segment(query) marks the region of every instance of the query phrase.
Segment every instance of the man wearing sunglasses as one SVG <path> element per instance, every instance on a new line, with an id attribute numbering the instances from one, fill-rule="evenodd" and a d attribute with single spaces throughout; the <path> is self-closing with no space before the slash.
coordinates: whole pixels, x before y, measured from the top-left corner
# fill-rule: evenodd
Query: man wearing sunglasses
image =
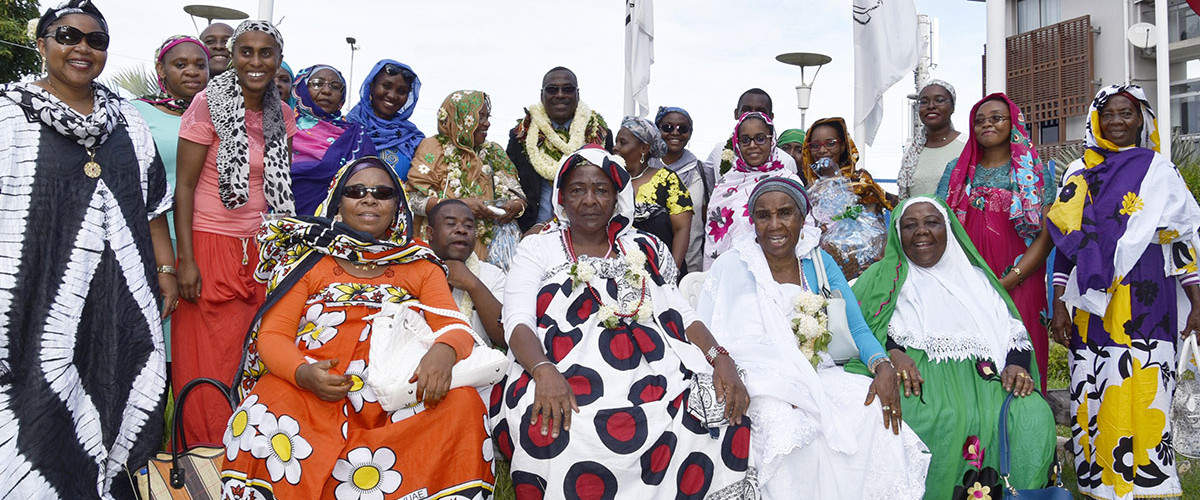
<path id="1" fill-rule="evenodd" d="M 477 240 L 476 218 L 468 205 L 459 199 L 445 199 L 434 206 L 429 212 L 429 246 L 443 262 L 448 270 L 448 279 L 454 299 L 461 309 L 469 309 L 471 327 L 494 345 L 505 346 L 503 327 L 500 322 L 501 304 L 498 298 L 504 296 L 505 273 L 497 266 L 479 260 L 474 251 Z"/>
<path id="2" fill-rule="evenodd" d="M 733 151 L 733 138 L 732 134 L 725 142 L 715 145 L 712 151 L 704 163 L 707 170 L 704 177 L 713 181 L 709 183 L 710 195 L 712 188 L 720 179 L 734 164 Z M 760 112 L 773 120 L 773 101 L 767 92 L 759 88 L 751 88 L 741 94 L 734 112 L 735 121 L 745 113 L 754 112 Z M 775 156 L 781 161 L 788 170 L 794 173 L 798 173 L 795 160 L 786 152 L 776 147 L 774 151 Z"/>
<path id="3" fill-rule="evenodd" d="M 553 217 L 551 194 L 559 159 L 587 144 L 600 144 L 610 151 L 613 147 L 612 133 L 607 127 L 603 118 L 579 100 L 579 88 L 575 73 L 564 67 L 555 67 L 544 75 L 540 102 L 526 109 L 526 117 L 511 131 L 506 153 L 517 167 L 520 184 L 528 199 L 525 213 L 517 220 L 521 230 L 527 233 L 539 231 L 543 225 Z"/>

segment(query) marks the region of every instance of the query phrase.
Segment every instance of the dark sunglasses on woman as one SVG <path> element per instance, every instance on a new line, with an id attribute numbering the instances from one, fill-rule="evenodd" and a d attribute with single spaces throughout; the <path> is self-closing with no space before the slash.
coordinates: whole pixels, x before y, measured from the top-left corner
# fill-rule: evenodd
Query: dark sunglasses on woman
<path id="1" fill-rule="evenodd" d="M 397 192 L 396 188 L 389 186 L 378 186 L 369 188 L 363 185 L 355 184 L 357 185 L 346 186 L 343 191 L 343 196 L 347 198 L 356 199 L 361 199 L 370 194 L 377 200 L 386 200 L 391 199 L 397 196 Z"/>
<path id="2" fill-rule="evenodd" d="M 60 26 L 53 31 L 54 32 L 43 35 L 43 38 L 52 38 L 58 43 L 65 46 L 73 46 L 78 44 L 85 39 L 89 47 L 95 50 L 102 51 L 106 51 L 110 42 L 110 38 L 108 34 L 102 31 L 97 31 L 86 33 L 72 26 Z"/>
<path id="3" fill-rule="evenodd" d="M 691 131 L 691 127 L 685 124 L 681 125 L 669 124 L 664 124 L 659 127 L 662 133 L 668 134 L 677 131 L 681 134 L 686 134 Z"/>

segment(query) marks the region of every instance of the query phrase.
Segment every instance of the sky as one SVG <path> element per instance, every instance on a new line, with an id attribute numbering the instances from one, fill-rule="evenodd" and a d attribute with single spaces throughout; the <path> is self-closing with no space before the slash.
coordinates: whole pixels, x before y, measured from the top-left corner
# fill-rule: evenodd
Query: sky
<path id="1" fill-rule="evenodd" d="M 571 0 L 275 0 L 273 16 L 285 38 L 284 58 L 295 71 L 314 64 L 332 64 L 352 80 L 347 111 L 356 100 L 362 77 L 382 58 L 393 58 L 411 65 L 424 85 L 412 120 L 428 135 L 436 134 L 435 115 L 443 99 L 456 89 L 477 89 L 490 93 L 493 106 L 489 139 L 505 146 L 508 131 L 523 115 L 524 108 L 538 101 L 541 78 L 551 66 L 569 66 L 578 75 L 581 99 L 601 114 L 616 132 L 623 110 L 624 54 L 624 3 L 619 1 Z M 664 105 L 685 107 L 696 121 L 690 149 L 702 159 L 731 133 L 737 97 L 747 88 L 760 87 L 772 95 L 777 129 L 799 128 L 801 117 L 794 88 L 800 81 L 799 69 L 775 61 L 775 55 L 787 52 L 819 52 L 833 57 L 815 80 L 806 122 L 829 116 L 853 117 L 854 60 L 850 0 L 654 0 L 655 59 L 649 91 L 651 109 Z M 94 0 L 109 22 L 112 41 L 103 78 L 130 66 L 152 67 L 153 52 L 164 39 L 175 34 L 196 35 L 206 22 L 183 13 L 183 5 L 202 3 L 234 8 L 257 17 L 259 4 L 253 0 Z M 981 94 L 981 57 L 985 40 L 985 3 L 965 0 L 915 0 L 918 12 L 939 18 L 939 62 L 930 75 L 955 85 L 960 102 L 953 118 L 958 130 L 966 131 L 966 113 Z M 885 118 L 872 148 L 859 141 L 863 165 L 878 178 L 894 178 L 907 137 L 907 95 L 916 91 L 910 74 L 885 94 Z M 353 53 L 353 75 L 347 35 L 357 38 L 359 50 Z M 43 9 L 61 0 L 41 1 Z"/>

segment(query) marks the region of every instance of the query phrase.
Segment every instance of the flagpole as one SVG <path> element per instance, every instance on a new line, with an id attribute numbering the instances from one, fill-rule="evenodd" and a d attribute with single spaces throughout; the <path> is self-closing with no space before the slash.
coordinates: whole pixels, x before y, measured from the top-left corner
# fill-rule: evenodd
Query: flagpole
<path id="1" fill-rule="evenodd" d="M 1158 105 L 1157 110 L 1157 116 L 1159 128 L 1160 153 L 1169 160 L 1171 159 L 1172 133 L 1170 90 L 1169 30 L 1167 0 L 1158 0 L 1154 2 L 1156 31 L 1157 35 L 1156 52 L 1156 84 Z"/>

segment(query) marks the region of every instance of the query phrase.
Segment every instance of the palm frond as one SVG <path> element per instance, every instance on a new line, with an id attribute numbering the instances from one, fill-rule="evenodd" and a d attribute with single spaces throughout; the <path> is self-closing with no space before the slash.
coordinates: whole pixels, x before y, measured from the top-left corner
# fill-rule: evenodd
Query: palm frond
<path id="1" fill-rule="evenodd" d="M 124 90 L 128 97 L 141 97 L 158 93 L 157 75 L 153 70 L 143 66 L 125 67 L 100 82 L 114 91 Z"/>

